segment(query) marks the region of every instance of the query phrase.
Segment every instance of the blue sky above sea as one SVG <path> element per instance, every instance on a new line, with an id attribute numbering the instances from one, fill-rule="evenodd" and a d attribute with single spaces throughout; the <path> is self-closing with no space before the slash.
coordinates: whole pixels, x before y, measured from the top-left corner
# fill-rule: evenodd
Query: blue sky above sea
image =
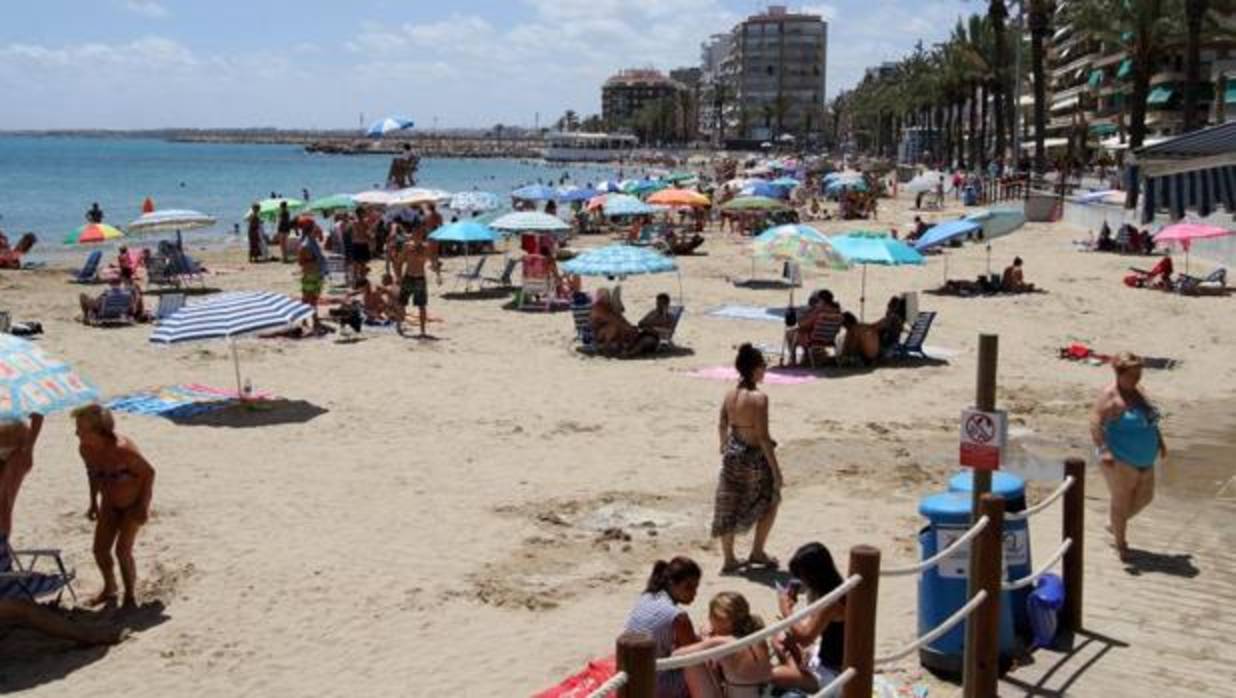
<path id="1" fill-rule="evenodd" d="M 321 2 L 282 0 L 44 0 L 5 3 L 0 31 L 0 92 L 4 98 L 0 129 L 207 127 L 265 126 L 319 128 L 356 127 L 361 115 L 407 114 L 421 126 L 489 127 L 496 123 L 532 125 L 539 110 L 543 126 L 570 108 L 584 114 L 599 111 L 599 83 L 618 68 L 651 66 L 663 69 L 698 63 L 700 41 L 768 5 L 747 0 L 455 0 L 451 2 L 364 0 Z M 828 95 L 855 84 L 865 67 L 906 54 L 920 38 L 927 46 L 946 37 L 959 15 L 982 11 L 985 3 L 944 0 L 937 2 L 834 0 L 828 3 L 788 4 L 791 9 L 820 13 L 829 20 Z"/>

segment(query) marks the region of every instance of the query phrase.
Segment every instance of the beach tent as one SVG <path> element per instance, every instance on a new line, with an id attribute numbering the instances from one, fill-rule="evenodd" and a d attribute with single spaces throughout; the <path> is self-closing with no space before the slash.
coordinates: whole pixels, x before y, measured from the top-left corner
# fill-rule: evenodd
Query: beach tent
<path id="1" fill-rule="evenodd" d="M 1132 155 L 1126 171 L 1127 208 L 1137 208 L 1140 198 L 1143 223 L 1151 222 L 1157 210 L 1166 209 L 1172 220 L 1180 220 L 1187 211 L 1194 211 L 1201 217 L 1210 216 L 1220 205 L 1236 217 L 1236 122 L 1228 122 L 1137 149 Z"/>

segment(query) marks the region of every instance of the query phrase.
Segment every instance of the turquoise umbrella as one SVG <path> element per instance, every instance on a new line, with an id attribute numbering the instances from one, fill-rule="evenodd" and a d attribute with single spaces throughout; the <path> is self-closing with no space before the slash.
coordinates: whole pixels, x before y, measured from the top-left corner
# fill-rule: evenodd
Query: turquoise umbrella
<path id="1" fill-rule="evenodd" d="M 923 263 L 923 256 L 912 247 L 881 233 L 860 231 L 831 238 L 834 249 L 853 264 L 861 264 L 863 268 L 862 285 L 860 295 L 860 317 L 865 318 L 865 303 L 866 269 L 869 264 L 875 264 L 888 266 L 919 265 Z"/>
<path id="2" fill-rule="evenodd" d="M 68 409 L 97 400 L 99 396 L 97 388 L 74 372 L 70 366 L 48 356 L 33 343 L 8 334 L 0 334 L 0 419 L 23 419 L 33 413 L 47 414 Z"/>
<path id="3" fill-rule="evenodd" d="M 473 221 L 459 221 L 439 228 L 429 235 L 430 240 L 442 242 L 455 242 L 463 244 L 465 270 L 470 269 L 468 247 L 469 243 L 496 242 L 501 235 L 486 225 Z"/>
<path id="4" fill-rule="evenodd" d="M 353 196 L 349 194 L 337 194 L 330 196 L 324 197 L 311 201 L 303 210 L 309 212 L 326 216 L 332 215 L 337 212 L 351 210 L 356 205 Z"/>
<path id="5" fill-rule="evenodd" d="M 603 211 L 606 216 L 625 216 L 648 215 L 656 213 L 657 209 L 632 196 L 626 195 L 610 195 L 603 204 Z"/>
<path id="6" fill-rule="evenodd" d="M 649 248 L 618 244 L 587 250 L 561 266 L 564 271 L 582 276 L 604 276 L 623 277 L 633 275 L 669 272 L 677 270 L 677 265 L 673 259 Z"/>

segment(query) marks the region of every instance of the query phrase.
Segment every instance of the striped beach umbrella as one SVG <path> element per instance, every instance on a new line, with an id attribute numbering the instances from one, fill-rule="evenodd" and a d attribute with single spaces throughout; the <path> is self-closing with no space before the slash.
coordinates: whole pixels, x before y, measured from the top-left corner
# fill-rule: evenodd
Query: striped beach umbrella
<path id="1" fill-rule="evenodd" d="M 402 117 L 393 116 L 389 116 L 373 122 L 366 131 L 366 135 L 372 138 L 380 138 L 389 133 L 403 130 L 413 128 L 414 122 L 410 119 Z"/>
<path id="2" fill-rule="evenodd" d="M 68 409 L 97 400 L 99 396 L 98 390 L 88 381 L 79 376 L 70 366 L 49 356 L 33 343 L 5 333 L 0 333 L 0 419 L 22 419 L 33 413 L 47 414 Z"/>
<path id="3" fill-rule="evenodd" d="M 449 206 L 452 210 L 461 212 L 490 211 L 501 208 L 502 203 L 498 196 L 490 192 L 480 191 L 467 191 L 454 194 L 449 202 Z"/>
<path id="4" fill-rule="evenodd" d="M 677 270 L 677 265 L 673 259 L 649 248 L 618 244 L 588 250 L 564 263 L 561 268 L 568 273 L 584 276 L 602 276 L 623 277 L 633 275 L 669 272 Z"/>
<path id="5" fill-rule="evenodd" d="M 183 231 L 213 227 L 216 223 L 216 219 L 206 214 L 191 210 L 175 209 L 163 209 L 144 214 L 129 224 L 127 228 L 129 233 L 156 233 L 176 230 Z"/>
<path id="6" fill-rule="evenodd" d="M 87 244 L 98 243 L 122 237 L 125 233 L 110 225 L 102 223 L 88 223 L 77 228 L 64 239 L 65 244 Z"/>
<path id="7" fill-rule="evenodd" d="M 571 229 L 568 224 L 555 216 L 540 212 L 516 212 L 504 215 L 489 224 L 492 229 L 513 232 L 567 232 Z"/>
<path id="8" fill-rule="evenodd" d="M 150 337 L 150 342 L 165 345 L 224 338 L 230 339 L 237 383 L 237 395 L 241 394 L 241 377 L 235 339 L 240 336 L 288 327 L 304 321 L 314 315 L 315 308 L 284 295 L 270 292 L 233 292 L 222 294 L 204 302 L 185 306 L 160 322 Z"/>

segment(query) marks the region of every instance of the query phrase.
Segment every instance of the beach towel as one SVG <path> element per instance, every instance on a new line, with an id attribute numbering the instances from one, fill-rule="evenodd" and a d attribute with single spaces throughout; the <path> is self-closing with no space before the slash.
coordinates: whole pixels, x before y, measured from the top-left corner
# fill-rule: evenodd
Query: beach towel
<path id="1" fill-rule="evenodd" d="M 236 392 L 199 384 L 183 384 L 153 388 L 117 397 L 106 403 L 106 407 L 114 411 L 138 415 L 155 416 L 171 419 L 183 419 L 222 409 L 238 402 L 239 398 Z M 274 394 L 257 391 L 250 395 L 251 399 L 267 400 L 274 398 Z"/>
<path id="2" fill-rule="evenodd" d="M 818 377 L 803 369 L 797 369 L 774 367 L 767 370 L 764 381 L 768 385 L 799 385 L 815 381 Z M 740 377 L 734 368 L 727 366 L 714 366 L 694 370 L 686 373 L 690 377 L 729 382 L 737 382 Z"/>
<path id="3" fill-rule="evenodd" d="M 1075 342 L 1058 350 L 1058 358 L 1078 362 L 1084 362 L 1097 366 L 1111 363 L 1114 356 L 1097 352 L 1083 344 Z M 1142 363 L 1145 368 L 1161 370 L 1169 370 L 1178 366 L 1181 362 L 1175 359 L 1160 357 L 1140 356 Z"/>
<path id="4" fill-rule="evenodd" d="M 770 308 L 732 304 L 728 304 L 706 311 L 706 314 L 715 317 L 784 323 L 786 308 Z M 795 309 L 800 316 L 806 310 L 805 306 Z"/>
<path id="5" fill-rule="evenodd" d="M 616 673 L 616 658 L 612 657 L 597 659 L 589 662 L 583 670 L 569 677 L 553 687 L 542 692 L 535 694 L 533 698 L 585 698 Z"/>

